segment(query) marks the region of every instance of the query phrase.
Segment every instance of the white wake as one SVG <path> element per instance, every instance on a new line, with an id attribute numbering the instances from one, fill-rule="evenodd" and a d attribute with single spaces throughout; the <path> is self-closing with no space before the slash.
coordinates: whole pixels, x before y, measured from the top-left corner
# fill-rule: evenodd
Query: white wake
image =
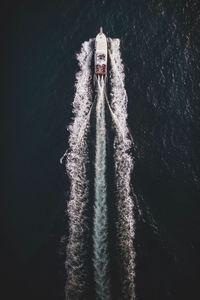
<path id="1" fill-rule="evenodd" d="M 66 271 L 67 275 L 66 286 L 66 300 L 86 300 L 86 292 L 88 285 L 88 246 L 87 237 L 90 232 L 88 225 L 88 216 L 89 181 L 86 169 L 86 165 L 88 161 L 87 136 L 88 130 L 90 126 L 90 117 L 93 105 L 96 105 L 96 134 L 95 157 L 95 175 L 94 186 L 95 190 L 94 211 L 93 246 L 94 279 L 95 283 L 96 296 L 98 300 L 111 300 L 110 285 L 109 260 L 108 247 L 108 228 L 106 184 L 106 131 L 105 108 L 105 100 L 107 102 L 112 118 L 115 130 L 114 147 L 115 175 L 117 190 L 117 209 L 118 213 L 117 230 L 117 243 L 119 254 L 120 276 L 122 284 L 122 291 L 121 300 L 135 300 L 135 273 L 134 222 L 133 200 L 131 196 L 131 174 L 133 166 L 133 159 L 130 154 L 130 150 L 132 143 L 127 124 L 127 96 L 124 84 L 124 69 L 120 54 L 120 41 L 110 39 L 110 61 L 111 69 L 110 76 L 111 92 L 110 97 L 111 99 L 110 104 L 107 97 L 106 88 L 106 83 L 104 79 L 97 78 L 98 81 L 96 103 L 92 98 L 91 78 L 92 78 L 91 68 L 92 52 L 93 52 L 92 41 L 84 42 L 80 52 L 77 56 L 80 68 L 80 70 L 76 75 L 76 90 L 73 105 L 73 110 L 74 118 L 72 123 L 69 127 L 69 145 L 68 149 L 61 160 L 65 159 L 66 169 L 71 182 L 70 187 L 70 198 L 67 205 L 67 215 L 69 222 L 69 237 L 66 252 Z"/>
<path id="2" fill-rule="evenodd" d="M 135 220 L 134 222 L 133 200 L 131 197 L 131 174 L 133 166 L 133 159 L 129 153 L 131 146 L 131 141 L 129 137 L 129 132 L 127 124 L 127 96 L 124 84 L 124 68 L 120 53 L 120 41 L 117 39 L 110 39 L 110 44 L 111 48 L 109 54 L 110 54 L 111 68 L 111 107 L 113 114 L 114 125 L 116 132 L 116 136 L 114 140 L 114 150 L 115 168 L 118 199 L 117 198 L 118 216 L 117 229 L 118 239 L 118 245 L 120 258 L 122 285 L 122 299 L 126 299 L 131 300 L 135 299 L 135 250 L 133 244 L 135 234 L 134 229 Z"/>
<path id="3" fill-rule="evenodd" d="M 97 92 L 96 115 L 96 144 L 95 167 L 95 192 L 94 215 L 94 231 L 93 235 L 94 251 L 94 273 L 96 289 L 96 295 L 98 300 L 109 300 L 110 296 L 108 266 L 108 229 L 107 210 L 106 187 L 106 133 L 105 110 L 105 79 L 98 77 L 97 80 Z"/>
<path id="4" fill-rule="evenodd" d="M 88 233 L 87 220 L 88 188 L 88 181 L 86 171 L 86 163 L 88 158 L 87 153 L 87 135 L 92 105 L 91 86 L 91 74 L 92 42 L 84 42 L 80 52 L 77 56 L 80 68 L 80 70 L 76 75 L 76 91 L 73 103 L 73 109 L 74 119 L 72 123 L 69 127 L 70 136 L 69 137 L 69 150 L 64 155 L 62 159 L 65 159 L 66 169 L 71 182 L 70 193 L 70 199 L 67 206 L 67 214 L 69 222 L 69 239 L 67 244 L 66 263 L 65 263 L 67 275 L 66 288 L 66 300 L 80 300 L 85 299 L 84 296 L 85 288 L 87 284 L 87 272 L 88 266 L 86 265 L 87 247 L 86 234 Z"/>

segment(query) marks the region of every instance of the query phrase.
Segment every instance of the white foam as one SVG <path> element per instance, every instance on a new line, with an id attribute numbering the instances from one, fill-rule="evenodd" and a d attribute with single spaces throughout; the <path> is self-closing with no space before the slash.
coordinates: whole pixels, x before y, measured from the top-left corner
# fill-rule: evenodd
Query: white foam
<path id="1" fill-rule="evenodd" d="M 118 244 L 120 257 L 122 284 L 122 299 L 134 300 L 136 298 L 135 293 L 135 250 L 133 245 L 134 235 L 135 237 L 134 226 L 135 222 L 133 208 L 133 200 L 131 197 L 131 174 L 133 166 L 133 159 L 129 153 L 130 148 L 132 143 L 129 137 L 129 132 L 127 124 L 127 103 L 128 99 L 124 84 L 124 68 L 121 57 L 120 50 L 120 40 L 116 39 L 110 39 L 111 51 L 110 50 L 111 70 L 111 108 L 115 118 L 118 121 L 113 122 L 116 132 L 116 136 L 114 140 L 115 171 L 118 195 L 118 201 L 117 205 L 118 209 L 118 220 L 117 224 Z"/>
<path id="2" fill-rule="evenodd" d="M 108 262 L 108 230 L 106 188 L 106 180 L 105 176 L 106 170 L 106 133 L 105 110 L 105 82 L 103 78 L 98 77 L 97 80 L 98 85 L 97 88 L 96 120 L 96 144 L 95 167 L 95 190 L 94 213 L 94 231 L 93 235 L 94 249 L 94 274 L 96 295 L 98 300 L 110 300 L 110 283 L 109 279 Z"/>
<path id="3" fill-rule="evenodd" d="M 87 153 L 87 142 L 86 142 L 89 123 L 92 104 L 91 89 L 91 69 L 92 47 L 91 42 L 84 42 L 80 52 L 77 56 L 80 68 L 80 70 L 76 75 L 76 82 L 75 86 L 76 90 L 73 105 L 74 118 L 72 123 L 68 128 L 70 133 L 69 140 L 69 148 L 63 156 L 62 161 L 65 157 L 66 169 L 71 181 L 70 196 L 66 211 L 69 222 L 69 237 L 66 250 L 67 254 L 65 266 L 66 266 L 67 277 L 66 286 L 66 299 L 84 299 L 83 295 L 85 291 L 85 287 L 87 283 L 87 271 L 88 267 L 85 259 L 87 252 L 87 241 L 84 239 L 88 229 L 87 224 L 88 183 L 86 171 Z"/>

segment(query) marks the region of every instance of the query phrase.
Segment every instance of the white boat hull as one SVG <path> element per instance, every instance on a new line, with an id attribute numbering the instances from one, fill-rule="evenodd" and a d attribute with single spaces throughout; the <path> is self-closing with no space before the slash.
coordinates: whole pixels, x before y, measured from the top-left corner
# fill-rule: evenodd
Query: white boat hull
<path id="1" fill-rule="evenodd" d="M 107 46 L 107 39 L 101 28 L 100 31 L 100 33 L 96 36 L 95 43 L 95 52 L 94 56 L 95 72 L 96 75 L 106 75 L 107 73 L 107 55 L 108 51 Z"/>

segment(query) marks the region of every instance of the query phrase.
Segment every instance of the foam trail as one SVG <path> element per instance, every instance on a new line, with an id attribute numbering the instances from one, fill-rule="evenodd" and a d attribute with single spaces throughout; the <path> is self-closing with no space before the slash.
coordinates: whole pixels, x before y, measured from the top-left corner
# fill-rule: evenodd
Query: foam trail
<path id="1" fill-rule="evenodd" d="M 131 145 L 127 123 L 127 96 L 124 84 L 124 69 L 120 54 L 120 41 L 117 39 L 110 39 L 110 43 L 111 49 L 110 53 L 111 69 L 111 108 L 115 118 L 113 118 L 119 122 L 113 122 L 116 132 L 116 136 L 114 142 L 116 182 L 118 195 L 118 221 L 117 225 L 118 245 L 120 258 L 122 285 L 122 299 L 134 300 L 136 298 L 135 293 L 135 252 L 133 244 L 134 236 L 134 224 L 135 224 L 133 208 L 133 200 L 131 197 L 131 187 L 130 183 L 131 177 L 131 173 L 133 166 L 133 160 L 129 152 Z"/>
<path id="2" fill-rule="evenodd" d="M 63 156 L 61 162 L 65 157 L 66 170 L 69 176 L 71 182 L 70 193 L 70 198 L 68 203 L 66 212 L 69 220 L 69 238 L 66 251 L 67 252 L 67 256 L 65 264 L 67 275 L 66 287 L 65 288 L 66 300 L 79 300 L 86 299 L 85 293 L 87 284 L 87 264 L 86 260 L 87 250 L 87 244 L 86 237 L 88 233 L 87 220 L 88 187 L 87 174 L 86 175 L 87 152 L 87 145 L 86 141 L 92 105 L 91 86 L 91 75 L 92 41 L 82 43 L 81 50 L 77 57 L 80 68 L 80 70 L 76 75 L 76 90 L 73 105 L 74 120 L 69 127 L 70 136 L 69 137 L 69 148 Z"/>
<path id="3" fill-rule="evenodd" d="M 104 96 L 105 92 L 105 83 L 103 78 L 98 77 L 97 80 L 98 85 L 97 88 L 97 94 L 96 117 L 96 144 L 95 167 L 95 194 L 94 217 L 94 232 L 93 236 L 94 248 L 94 272 L 96 288 L 96 295 L 98 300 L 109 300 L 110 298 L 109 282 L 108 269 L 108 236 L 107 214 L 106 191 L 106 181 L 105 177 L 106 165 L 106 134 L 105 111 L 105 100 Z"/>

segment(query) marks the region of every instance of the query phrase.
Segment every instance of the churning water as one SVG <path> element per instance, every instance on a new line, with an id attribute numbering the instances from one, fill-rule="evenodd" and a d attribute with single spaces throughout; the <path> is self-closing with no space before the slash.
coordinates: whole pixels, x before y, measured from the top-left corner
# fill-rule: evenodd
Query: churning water
<path id="1" fill-rule="evenodd" d="M 70 133 L 69 140 L 69 149 L 64 155 L 61 160 L 66 159 L 66 169 L 71 180 L 70 193 L 70 199 L 68 203 L 67 215 L 69 218 L 69 240 L 67 246 L 66 269 L 67 273 L 66 290 L 66 299 L 84 299 L 87 289 L 87 284 L 89 280 L 87 268 L 88 245 L 87 236 L 89 232 L 87 229 L 87 217 L 94 218 L 93 241 L 94 247 L 94 253 L 93 258 L 94 270 L 95 293 L 98 300 L 108 300 L 112 298 L 110 287 L 109 256 L 108 249 L 108 215 L 107 201 L 115 201 L 118 215 L 116 224 L 117 238 L 116 244 L 119 252 L 119 269 L 121 285 L 121 299 L 135 299 L 135 250 L 133 246 L 134 234 L 134 222 L 133 200 L 131 197 L 131 172 L 133 165 L 133 159 L 129 152 L 131 145 L 127 123 L 127 94 L 124 85 L 124 69 L 121 58 L 120 51 L 120 40 L 113 40 L 109 38 L 109 44 L 110 70 L 109 74 L 110 88 L 110 103 L 107 90 L 107 78 L 102 76 L 96 75 L 94 88 L 96 94 L 93 100 L 91 94 L 92 89 L 91 74 L 92 41 L 83 43 L 81 51 L 77 56 L 81 70 L 76 74 L 76 91 L 73 105 L 74 119 L 72 124 L 69 128 Z M 87 206 L 89 199 L 88 182 L 93 180 L 87 172 L 86 165 L 88 161 L 87 133 L 90 128 L 90 118 L 93 106 L 96 106 L 95 162 L 94 197 L 94 216 L 88 216 Z M 106 176 L 107 163 L 106 152 L 106 116 L 105 111 L 106 107 L 110 113 L 115 131 L 115 136 L 113 146 L 113 151 L 115 170 L 115 178 L 112 179 L 116 184 L 117 197 L 112 199 L 107 199 Z"/>

